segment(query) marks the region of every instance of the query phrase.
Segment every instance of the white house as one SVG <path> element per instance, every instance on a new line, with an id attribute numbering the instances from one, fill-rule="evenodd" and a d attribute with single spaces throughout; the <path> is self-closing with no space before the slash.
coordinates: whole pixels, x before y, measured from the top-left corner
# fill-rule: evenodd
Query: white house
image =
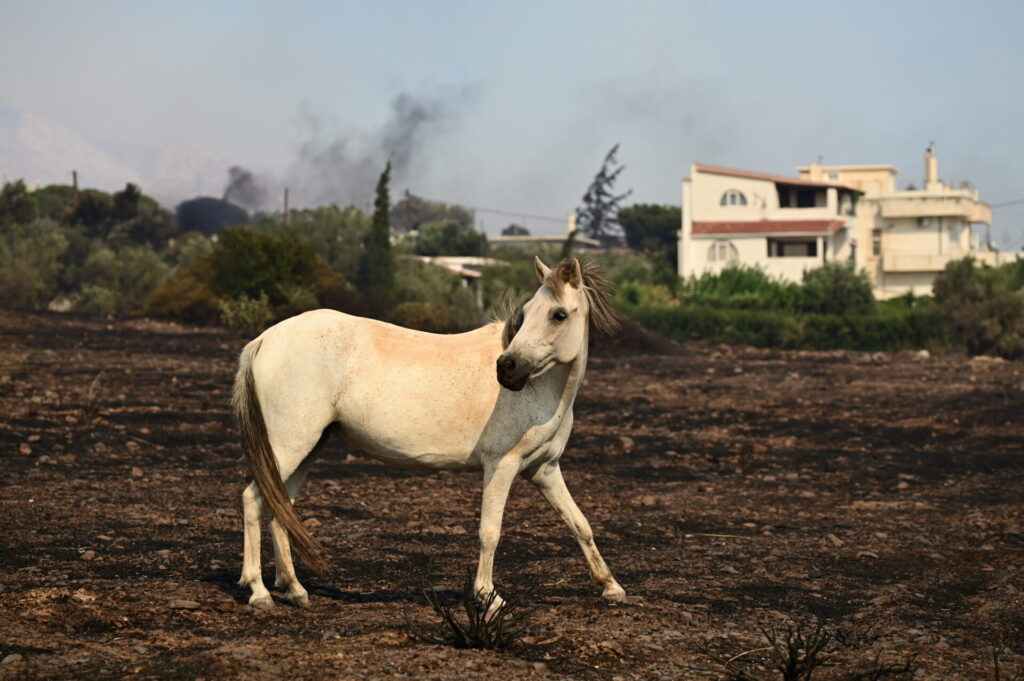
<path id="1" fill-rule="evenodd" d="M 971 255 L 991 265 L 1007 262 L 1024 254 L 991 252 L 973 227 L 991 222 L 991 210 L 968 183 L 956 189 L 938 179 L 938 161 L 931 146 L 925 153 L 925 180 L 923 189 L 898 190 L 896 168 L 890 165 L 812 165 L 798 168 L 800 179 L 693 163 L 690 177 L 683 180 L 682 226 L 679 244 L 679 275 L 685 277 L 719 269 L 731 261 L 761 267 L 770 274 L 799 282 L 804 271 L 830 260 L 842 260 L 868 272 L 881 299 L 910 292 L 929 295 L 935 277 L 949 261 Z"/>
<path id="2" fill-rule="evenodd" d="M 851 258 L 857 191 L 838 182 L 802 179 L 694 163 L 689 177 L 682 181 L 682 228 L 680 233 L 678 267 L 682 277 L 718 270 L 733 261 L 760 267 L 772 275 L 799 281 L 803 272 L 830 260 Z"/>

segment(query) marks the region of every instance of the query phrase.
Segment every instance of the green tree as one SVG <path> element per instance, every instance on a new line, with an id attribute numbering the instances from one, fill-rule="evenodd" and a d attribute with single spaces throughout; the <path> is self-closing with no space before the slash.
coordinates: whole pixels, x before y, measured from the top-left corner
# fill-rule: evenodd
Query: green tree
<path id="1" fill-rule="evenodd" d="M 59 292 L 60 259 L 68 247 L 68 241 L 60 226 L 50 220 L 38 220 L 24 224 L 14 224 L 0 230 L 0 303 L 5 307 L 20 309 L 43 309 Z"/>
<path id="2" fill-rule="evenodd" d="M 978 265 L 971 256 L 963 259 L 950 262 L 936 278 L 933 287 L 933 294 L 939 313 L 952 327 L 971 354 L 996 354 L 1009 358 L 1024 357 L 1024 290 L 1013 290 L 1014 269 L 1007 267 L 994 268 L 984 264 Z"/>
<path id="3" fill-rule="evenodd" d="M 391 165 L 389 161 L 379 179 L 376 189 L 375 207 L 370 229 L 364 237 L 358 277 L 359 286 L 365 293 L 377 312 L 385 310 L 393 299 L 395 284 L 395 262 L 390 241 L 389 214 L 389 184 Z"/>
<path id="4" fill-rule="evenodd" d="M 653 253 L 668 247 L 676 248 L 678 239 L 677 234 L 681 226 L 681 210 L 679 206 L 671 206 L 652 204 L 636 204 L 622 208 L 618 213 L 618 219 L 625 236 L 626 245 L 637 251 Z"/>
<path id="5" fill-rule="evenodd" d="M 396 233 L 403 233 L 413 230 L 418 230 L 423 224 L 447 220 L 452 220 L 466 227 L 471 227 L 474 223 L 474 216 L 473 212 L 459 205 L 451 205 L 429 200 L 413 195 L 407 189 L 401 199 L 390 208 L 390 227 Z"/>
<path id="6" fill-rule="evenodd" d="M 275 306 L 287 303 L 293 286 L 310 287 L 314 281 L 316 262 L 314 251 L 306 241 L 290 235 L 266 233 L 246 226 L 234 226 L 222 231 L 210 256 L 213 272 L 212 289 L 218 296 L 230 299 L 236 299 L 243 294 L 257 300 L 264 292 Z"/>
<path id="7" fill-rule="evenodd" d="M 349 279 L 355 279 L 358 272 L 362 242 L 370 226 L 370 215 L 352 206 L 343 209 L 334 204 L 315 208 L 291 211 L 286 222 L 281 215 L 265 215 L 258 218 L 257 226 L 272 233 L 287 234 L 307 240 L 318 254 L 335 270 Z"/>
<path id="8" fill-rule="evenodd" d="M 524 227 L 513 222 L 501 230 L 501 236 L 530 236 L 530 231 Z"/>
<path id="9" fill-rule="evenodd" d="M 800 306 L 801 311 L 805 312 L 846 316 L 862 316 L 875 312 L 876 306 L 872 283 L 866 271 L 862 270 L 858 272 L 849 264 L 837 262 L 829 262 L 817 268 L 804 272 Z"/>
<path id="10" fill-rule="evenodd" d="M 486 248 L 486 235 L 475 231 L 472 227 L 463 225 L 453 220 L 444 220 L 437 222 L 432 222 L 421 226 L 415 241 L 414 252 L 420 255 L 431 256 L 443 255 L 456 256 L 479 256 L 483 254 Z"/>
<path id="11" fill-rule="evenodd" d="M 583 205 L 577 209 L 577 222 L 583 234 L 600 241 L 604 246 L 613 246 L 621 243 L 622 231 L 618 217 L 619 203 L 631 194 L 631 190 L 619 195 L 614 194 L 614 184 L 625 167 L 617 164 L 615 157 L 620 145 L 616 143 L 607 154 L 600 169 L 592 181 L 582 199 Z"/>
<path id="12" fill-rule="evenodd" d="M 34 220 L 38 215 L 37 202 L 33 194 L 29 192 L 22 179 L 17 181 L 5 183 L 0 193 L 0 227 L 16 224 L 25 224 Z"/>

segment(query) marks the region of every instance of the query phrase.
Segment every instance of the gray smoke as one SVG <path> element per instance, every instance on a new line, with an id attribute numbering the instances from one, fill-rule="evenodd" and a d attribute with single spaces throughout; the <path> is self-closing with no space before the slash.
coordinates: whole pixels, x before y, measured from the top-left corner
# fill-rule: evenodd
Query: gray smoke
<path id="1" fill-rule="evenodd" d="M 388 160 L 392 163 L 392 187 L 412 184 L 429 172 L 428 147 L 457 116 L 456 107 L 464 101 L 466 94 L 442 99 L 440 95 L 401 93 L 391 101 L 389 116 L 378 129 L 371 131 L 351 131 L 340 133 L 319 117 L 305 112 L 306 136 L 286 177 L 297 205 L 312 206 L 333 203 L 366 207 L 372 202 L 375 185 Z"/>
<path id="2" fill-rule="evenodd" d="M 240 166 L 232 166 L 228 171 L 229 179 L 223 193 L 222 199 L 250 211 L 262 210 L 268 207 L 269 189 L 267 180 L 259 181 L 252 172 Z"/>
<path id="3" fill-rule="evenodd" d="M 351 130 L 340 132 L 322 117 L 304 110 L 302 138 L 294 160 L 282 180 L 266 176 L 259 176 L 240 166 L 230 168 L 224 199 L 252 211 L 279 209 L 283 187 L 289 187 L 291 206 L 308 207 L 335 203 L 342 206 L 353 205 L 364 209 L 371 204 L 376 183 L 388 160 L 392 163 L 392 187 L 413 184 L 430 170 L 427 149 L 433 139 L 446 130 L 446 124 L 454 120 L 457 113 L 455 109 L 465 101 L 471 89 L 447 96 L 400 93 L 391 101 L 389 116 L 376 131 Z"/>

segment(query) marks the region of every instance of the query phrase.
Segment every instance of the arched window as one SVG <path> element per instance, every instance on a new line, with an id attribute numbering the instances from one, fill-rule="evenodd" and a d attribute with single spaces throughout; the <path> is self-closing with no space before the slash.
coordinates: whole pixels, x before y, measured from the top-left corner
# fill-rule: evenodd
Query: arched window
<path id="1" fill-rule="evenodd" d="M 730 189 L 723 193 L 720 200 L 720 206 L 747 206 L 747 200 L 744 194 L 738 190 L 734 189 Z"/>
<path id="2" fill-rule="evenodd" d="M 715 240 L 709 248 L 708 257 L 708 262 L 728 262 L 736 260 L 738 256 L 737 248 L 733 245 L 731 241 L 725 240 Z"/>

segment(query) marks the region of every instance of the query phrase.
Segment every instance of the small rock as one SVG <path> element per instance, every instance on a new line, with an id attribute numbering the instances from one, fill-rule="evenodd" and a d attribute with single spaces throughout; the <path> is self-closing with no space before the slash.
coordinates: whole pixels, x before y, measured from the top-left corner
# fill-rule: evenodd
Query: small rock
<path id="1" fill-rule="evenodd" d="M 599 647 L 600 647 L 613 652 L 618 655 L 622 655 L 624 654 L 622 646 L 618 642 L 610 640 L 606 640 L 599 643 Z"/>
<path id="2" fill-rule="evenodd" d="M 315 518 L 309 518 L 301 522 L 307 529 L 313 529 L 322 526 L 322 522 Z"/>
<path id="3" fill-rule="evenodd" d="M 871 551 L 864 550 L 858 552 L 857 555 L 858 558 L 869 558 L 878 559 L 879 555 Z"/>
<path id="4" fill-rule="evenodd" d="M 538 661 L 533 663 L 533 668 L 537 671 L 542 673 L 546 673 L 550 671 L 550 666 L 546 662 Z"/>
<path id="5" fill-rule="evenodd" d="M 169 606 L 172 609 L 194 610 L 200 608 L 200 604 L 198 602 L 191 600 L 176 599 L 170 601 Z"/>
<path id="6" fill-rule="evenodd" d="M 327 630 L 321 636 L 322 640 L 334 639 L 341 638 L 337 631 L 333 630 Z"/>
<path id="7" fill-rule="evenodd" d="M 739 574 L 738 570 L 734 567 L 728 564 L 726 564 L 721 567 L 721 571 L 726 573 L 736 575 L 734 574 Z"/>
<path id="8" fill-rule="evenodd" d="M 465 667 L 471 670 L 475 670 L 478 669 L 479 665 L 475 661 L 471 660 L 467 660 L 465 663 Z"/>
<path id="9" fill-rule="evenodd" d="M 148 648 L 143 645 L 136 645 L 132 647 L 132 650 L 140 654 L 144 654 L 148 653 Z"/>
<path id="10" fill-rule="evenodd" d="M 833 547 L 839 548 L 844 546 L 845 542 L 832 533 L 828 533 L 825 538 Z"/>
<path id="11" fill-rule="evenodd" d="M 131 476 L 135 478 L 141 478 L 144 474 L 142 469 L 138 467 L 133 467 L 131 470 Z"/>
<path id="12" fill-rule="evenodd" d="M 658 498 L 653 495 L 645 495 L 640 498 L 640 505 L 648 507 L 653 507 L 658 506 L 660 502 L 659 502 Z"/>
<path id="13" fill-rule="evenodd" d="M 103 534 L 97 536 L 97 538 L 103 541 L 108 542 L 113 541 L 114 537 L 109 535 Z"/>
<path id="14" fill-rule="evenodd" d="M 635 447 L 635 442 L 631 437 L 627 436 L 619 436 L 620 441 L 622 450 L 624 453 L 628 453 L 632 451 Z"/>
<path id="15" fill-rule="evenodd" d="M 37 434 L 32 434 L 27 437 L 27 442 L 32 443 L 39 442 L 41 438 L 41 436 Z"/>
<path id="16" fill-rule="evenodd" d="M 930 353 L 927 349 L 923 349 L 915 352 L 915 357 L 920 360 L 929 359 L 930 357 Z"/>
<path id="17" fill-rule="evenodd" d="M 14 653 L 6 656 L 0 661 L 0 665 L 5 665 L 18 662 L 24 658 L 21 654 Z"/>
<path id="18" fill-rule="evenodd" d="M 901 480 L 896 486 L 897 491 L 898 490 L 904 490 L 909 489 L 910 486 L 908 482 L 904 480 Z"/>
<path id="19" fill-rule="evenodd" d="M 26 442 L 22 442 L 19 447 L 19 453 L 26 456 L 32 454 L 32 449 L 31 445 Z"/>
<path id="20" fill-rule="evenodd" d="M 96 551 L 92 550 L 86 550 L 79 556 L 83 560 L 94 560 L 97 556 Z"/>

